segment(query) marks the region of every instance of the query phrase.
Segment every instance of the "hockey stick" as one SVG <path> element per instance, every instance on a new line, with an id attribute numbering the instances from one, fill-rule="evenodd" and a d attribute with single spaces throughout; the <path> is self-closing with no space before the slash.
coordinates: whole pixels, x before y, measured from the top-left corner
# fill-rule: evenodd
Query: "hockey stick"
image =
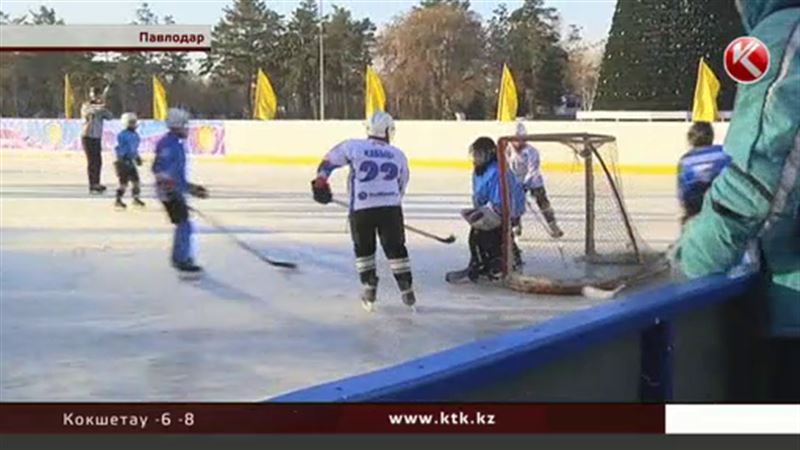
<path id="1" fill-rule="evenodd" d="M 442 243 L 448 244 L 455 243 L 456 237 L 452 234 L 446 237 L 441 237 L 432 233 L 422 230 L 407 224 L 404 224 L 404 228 L 410 231 L 426 237 L 430 238 Z M 349 208 L 349 204 L 345 202 L 336 199 L 332 199 L 332 202 L 342 207 Z"/>
<path id="2" fill-rule="evenodd" d="M 557 238 L 553 237 L 544 220 L 540 215 L 538 209 L 535 209 L 528 198 L 526 198 L 526 202 L 527 208 L 534 216 L 536 220 L 544 230 L 549 237 L 554 240 L 557 240 Z"/>
<path id="3" fill-rule="evenodd" d="M 669 262 L 666 259 L 661 262 L 655 264 L 655 267 L 650 270 L 646 270 L 628 279 L 624 282 L 612 289 L 604 289 L 599 287 L 588 285 L 582 287 L 581 293 L 584 297 L 601 300 L 614 298 L 617 294 L 634 283 L 646 278 L 654 276 L 670 268 Z"/>
<path id="4" fill-rule="evenodd" d="M 256 249 L 237 238 L 233 232 L 208 215 L 193 207 L 189 206 L 188 208 L 214 227 L 225 234 L 227 236 L 241 248 L 255 256 L 266 263 L 276 267 L 289 268 L 293 269 L 297 267 L 296 263 L 274 260 L 264 255 Z"/>
<path id="5" fill-rule="evenodd" d="M 563 264 L 565 268 L 568 268 L 568 265 L 564 251 L 564 247 L 560 240 L 552 235 L 546 224 L 544 220 L 540 215 L 538 210 L 534 208 L 529 199 L 526 196 L 526 204 L 527 208 L 535 218 L 537 222 L 544 230 L 551 240 L 555 241 L 558 250 Z"/>

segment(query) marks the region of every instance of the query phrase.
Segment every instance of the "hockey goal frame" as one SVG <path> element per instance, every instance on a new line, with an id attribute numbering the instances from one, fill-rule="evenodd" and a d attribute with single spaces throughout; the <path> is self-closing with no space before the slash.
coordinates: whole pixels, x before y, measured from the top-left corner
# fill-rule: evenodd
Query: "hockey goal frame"
<path id="1" fill-rule="evenodd" d="M 497 155 L 500 177 L 500 193 L 503 199 L 502 212 L 502 272 L 505 285 L 515 290 L 531 293 L 563 295 L 579 295 L 585 286 L 589 284 L 598 288 L 611 289 L 623 284 L 648 277 L 648 271 L 655 275 L 663 270 L 663 257 L 655 264 L 659 269 L 654 271 L 651 255 L 645 255 L 638 244 L 636 235 L 616 180 L 603 156 L 598 150 L 602 145 L 616 142 L 615 136 L 587 133 L 552 133 L 548 134 L 529 134 L 522 136 L 504 136 L 498 139 Z M 611 265 L 618 264 L 639 265 L 641 269 L 604 280 L 592 280 L 590 284 L 585 280 L 556 280 L 551 278 L 525 275 L 513 269 L 513 252 L 514 238 L 511 223 L 510 194 L 506 180 L 509 172 L 506 150 L 510 142 L 519 139 L 529 142 L 557 142 L 569 147 L 583 162 L 585 200 L 584 205 L 585 220 L 584 259 L 590 263 Z M 609 186 L 615 203 L 619 211 L 627 238 L 632 245 L 630 256 L 624 260 L 607 259 L 597 254 L 595 246 L 595 171 L 601 172 Z"/>

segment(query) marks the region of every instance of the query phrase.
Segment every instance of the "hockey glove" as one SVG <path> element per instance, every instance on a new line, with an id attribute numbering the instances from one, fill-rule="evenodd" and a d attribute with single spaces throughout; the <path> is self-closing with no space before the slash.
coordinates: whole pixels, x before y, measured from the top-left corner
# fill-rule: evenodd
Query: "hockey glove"
<path id="1" fill-rule="evenodd" d="M 311 181 L 312 191 L 314 200 L 319 203 L 324 204 L 329 204 L 332 200 L 332 193 L 330 187 L 326 178 L 320 176 L 315 179 Z"/>
<path id="2" fill-rule="evenodd" d="M 137 166 L 141 166 L 142 165 L 142 161 L 141 157 L 137 155 L 134 159 L 134 161 Z"/>
<path id="3" fill-rule="evenodd" d="M 209 193 L 207 189 L 203 186 L 198 184 L 189 183 L 188 188 L 190 195 L 199 198 L 204 199 L 209 197 Z"/>

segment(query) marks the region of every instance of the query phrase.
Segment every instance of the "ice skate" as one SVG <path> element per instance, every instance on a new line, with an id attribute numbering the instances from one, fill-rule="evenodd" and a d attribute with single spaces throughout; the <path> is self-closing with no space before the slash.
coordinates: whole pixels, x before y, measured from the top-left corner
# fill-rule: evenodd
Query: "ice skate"
<path id="1" fill-rule="evenodd" d="M 561 238 L 564 234 L 564 233 L 560 228 L 555 221 L 552 221 L 547 223 L 548 229 L 550 236 L 557 239 L 557 238 Z"/>
<path id="2" fill-rule="evenodd" d="M 103 185 L 97 184 L 99 185 L 94 185 L 89 187 L 89 193 L 95 195 L 99 195 L 104 193 L 106 189 L 107 188 Z"/>
<path id="3" fill-rule="evenodd" d="M 114 204 L 115 209 L 120 210 L 124 210 L 128 207 L 127 206 L 121 199 L 122 198 L 117 197 Z"/>
<path id="4" fill-rule="evenodd" d="M 179 277 L 183 279 L 187 279 L 191 280 L 200 278 L 203 274 L 203 268 L 196 264 L 192 260 L 188 260 L 188 261 L 176 263 L 173 263 L 173 267 L 178 271 Z"/>
<path id="5" fill-rule="evenodd" d="M 415 309 L 416 297 L 414 292 L 411 288 L 409 290 L 401 292 L 401 298 L 403 303 L 413 309 Z"/>
<path id="6" fill-rule="evenodd" d="M 466 268 L 464 269 L 447 272 L 445 275 L 446 282 L 451 283 L 458 283 L 463 281 L 469 279 L 470 268 Z"/>
<path id="7" fill-rule="evenodd" d="M 484 271 L 484 275 L 491 281 L 500 280 L 503 276 L 502 264 L 502 260 L 499 256 L 491 260 L 486 266 Z"/>
<path id="8" fill-rule="evenodd" d="M 364 285 L 363 290 L 361 296 L 361 303 L 363 308 L 368 312 L 374 311 L 376 299 L 377 287 L 375 286 Z"/>
<path id="9" fill-rule="evenodd" d="M 141 201 L 139 197 L 134 197 L 132 202 L 134 206 L 139 208 L 143 208 L 145 207 L 145 203 L 142 201 Z"/>

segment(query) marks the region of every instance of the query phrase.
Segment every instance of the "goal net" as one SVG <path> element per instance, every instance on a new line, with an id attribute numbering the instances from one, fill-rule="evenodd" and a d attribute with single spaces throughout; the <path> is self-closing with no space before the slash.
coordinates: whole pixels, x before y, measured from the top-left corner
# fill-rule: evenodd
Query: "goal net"
<path id="1" fill-rule="evenodd" d="M 663 255 L 652 252 L 637 232 L 625 205 L 622 182 L 618 172 L 616 139 L 612 136 L 580 133 L 530 134 L 522 138 L 539 151 L 544 185 L 557 225 L 564 233 L 556 238 L 537 200 L 530 192 L 526 193 L 526 210 L 518 223 L 511 217 L 509 205 L 510 193 L 509 178 L 515 176 L 510 171 L 507 160 L 507 152 L 513 151 L 510 144 L 515 137 L 500 138 L 498 149 L 502 197 L 504 281 L 512 289 L 533 293 L 579 295 L 584 285 L 610 289 L 624 283 L 631 283 L 661 272 L 665 265 Z"/>

